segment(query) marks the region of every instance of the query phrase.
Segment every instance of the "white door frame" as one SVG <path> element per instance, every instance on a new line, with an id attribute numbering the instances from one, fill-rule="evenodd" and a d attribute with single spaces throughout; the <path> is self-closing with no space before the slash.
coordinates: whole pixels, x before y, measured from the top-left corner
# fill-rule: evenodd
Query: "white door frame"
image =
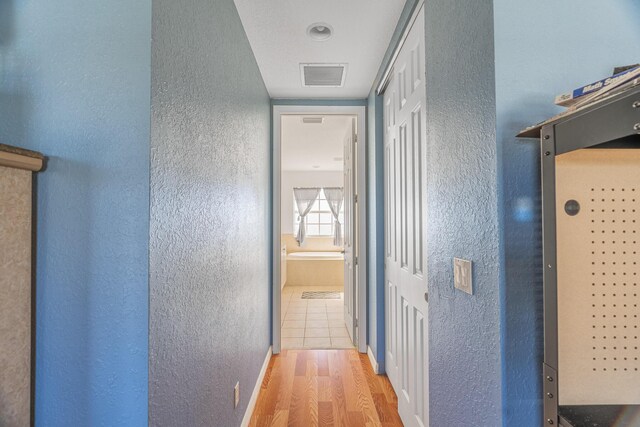
<path id="1" fill-rule="evenodd" d="M 280 274 L 281 238 L 281 116 L 306 114 L 315 115 L 352 115 L 357 117 L 357 133 L 358 137 L 356 158 L 357 170 L 357 183 L 356 188 L 358 200 L 358 211 L 356 223 L 357 231 L 357 254 L 358 260 L 356 289 L 358 301 L 357 349 L 361 353 L 367 353 L 367 245 L 366 232 L 367 228 L 366 171 L 366 106 L 348 106 L 320 105 L 316 106 L 282 105 L 274 105 L 273 110 L 272 189 L 272 213 L 273 243 L 272 252 L 273 256 L 272 297 L 272 321 L 273 353 L 278 354 L 281 349 L 281 297 Z"/>

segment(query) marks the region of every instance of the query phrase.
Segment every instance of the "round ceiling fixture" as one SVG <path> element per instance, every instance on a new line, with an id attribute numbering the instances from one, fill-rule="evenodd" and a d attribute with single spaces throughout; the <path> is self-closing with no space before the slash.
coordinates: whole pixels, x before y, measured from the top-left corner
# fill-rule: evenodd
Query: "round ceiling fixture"
<path id="1" fill-rule="evenodd" d="M 318 22 L 319 23 L 314 23 L 310 25 L 307 29 L 307 35 L 312 39 L 316 41 L 323 41 L 327 40 L 331 37 L 333 33 L 333 29 L 330 25 L 326 23 Z"/>

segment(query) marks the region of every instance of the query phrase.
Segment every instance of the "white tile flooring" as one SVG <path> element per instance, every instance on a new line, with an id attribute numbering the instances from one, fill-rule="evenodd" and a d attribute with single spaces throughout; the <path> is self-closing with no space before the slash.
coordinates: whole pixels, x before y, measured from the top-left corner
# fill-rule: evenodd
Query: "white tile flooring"
<path id="1" fill-rule="evenodd" d="M 331 348 L 355 348 L 345 327 L 344 316 L 344 299 L 343 288 L 326 286 L 321 287 L 309 286 L 285 286 L 282 291 L 281 303 L 282 323 L 282 349 L 318 348 L 322 349 Z M 341 299 L 301 299 L 303 291 L 337 291 L 341 293 Z"/>

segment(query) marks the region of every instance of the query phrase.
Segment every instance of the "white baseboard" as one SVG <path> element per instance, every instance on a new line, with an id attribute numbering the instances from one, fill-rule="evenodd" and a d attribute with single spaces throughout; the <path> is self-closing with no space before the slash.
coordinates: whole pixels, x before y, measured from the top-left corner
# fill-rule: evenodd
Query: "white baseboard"
<path id="1" fill-rule="evenodd" d="M 257 380 L 246 410 L 240 427 L 248 427 L 255 408 L 260 391 L 262 383 L 264 379 L 272 354 L 272 347 L 270 346 L 268 350 L 260 372 L 259 376 Z"/>
<path id="2" fill-rule="evenodd" d="M 375 374 L 381 374 L 379 365 L 373 353 L 372 349 L 368 346 L 367 349 L 367 354 L 369 358 L 371 365 Z"/>

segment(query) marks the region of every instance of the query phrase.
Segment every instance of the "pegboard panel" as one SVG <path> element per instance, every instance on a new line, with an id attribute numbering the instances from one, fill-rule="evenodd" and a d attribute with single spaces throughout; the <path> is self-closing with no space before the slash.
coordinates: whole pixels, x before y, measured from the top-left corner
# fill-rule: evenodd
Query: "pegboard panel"
<path id="1" fill-rule="evenodd" d="M 640 150 L 626 149 L 587 149 L 560 155 L 556 160 L 557 271 L 558 275 L 558 345 L 559 351 L 558 380 L 560 405 L 640 404 L 640 162 Z"/>

